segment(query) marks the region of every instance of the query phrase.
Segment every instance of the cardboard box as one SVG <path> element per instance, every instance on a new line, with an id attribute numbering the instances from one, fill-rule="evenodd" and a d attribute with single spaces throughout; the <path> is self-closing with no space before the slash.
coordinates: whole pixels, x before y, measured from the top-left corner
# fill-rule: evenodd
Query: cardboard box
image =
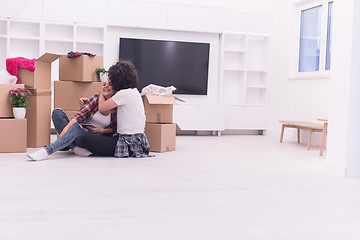
<path id="1" fill-rule="evenodd" d="M 61 56 L 59 62 L 59 80 L 64 81 L 80 81 L 89 82 L 93 81 L 95 82 L 99 81 L 96 72 L 96 68 L 103 68 L 103 56 L 97 56 L 91 57 L 87 55 L 82 55 L 75 58 L 69 58 L 66 56 Z"/>
<path id="2" fill-rule="evenodd" d="M 24 84 L 0 84 L 0 117 L 13 117 L 12 109 L 12 105 L 10 101 L 10 96 L 9 91 L 12 89 L 20 88 L 24 88 L 25 87 Z"/>
<path id="3" fill-rule="evenodd" d="M 60 57 L 61 55 L 49 53 L 45 53 L 37 59 L 36 58 L 35 65 L 35 70 L 34 72 L 30 72 L 29 70 L 19 68 L 18 71 L 18 83 L 25 84 L 27 88 L 28 87 L 34 89 L 51 89 L 51 63 Z"/>
<path id="4" fill-rule="evenodd" d="M 27 144 L 27 119 L 0 119 L 0 153 L 5 153 L 26 152 Z"/>
<path id="5" fill-rule="evenodd" d="M 26 115 L 27 121 L 27 146 L 32 148 L 41 147 L 45 145 L 49 145 L 50 143 L 51 114 L 51 91 L 46 89 L 27 89 L 33 94 L 28 97 L 28 107 Z"/>
<path id="6" fill-rule="evenodd" d="M 145 135 L 146 135 L 149 142 L 150 147 L 150 151 L 155 152 L 162 152 L 171 151 L 175 150 L 176 142 L 176 131 L 177 127 L 175 123 L 169 124 L 168 124 L 146 123 L 145 128 Z"/>
<path id="7" fill-rule="evenodd" d="M 61 81 L 54 81 L 54 108 L 60 108 L 67 111 L 70 110 L 76 111 L 80 109 L 79 106 L 78 100 L 83 97 L 87 97 L 88 98 L 95 94 L 100 92 L 103 84 L 102 82 L 83 82 Z"/>
<path id="8" fill-rule="evenodd" d="M 76 111 L 70 110 L 72 111 L 66 110 L 64 112 L 68 118 L 70 120 L 71 120 L 73 116 L 77 114 L 79 111 L 78 110 Z"/>
<path id="9" fill-rule="evenodd" d="M 149 95 L 145 95 L 143 96 L 142 96 L 147 123 L 172 123 L 173 121 L 173 104 L 177 104 L 177 100 L 180 101 L 184 101 L 174 96 L 163 96 Z"/>

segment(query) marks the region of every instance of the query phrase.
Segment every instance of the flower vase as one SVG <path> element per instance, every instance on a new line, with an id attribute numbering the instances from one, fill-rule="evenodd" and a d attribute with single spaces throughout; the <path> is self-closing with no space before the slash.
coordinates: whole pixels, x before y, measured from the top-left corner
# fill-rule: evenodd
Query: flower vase
<path id="1" fill-rule="evenodd" d="M 106 82 L 108 78 L 108 74 L 106 73 L 99 73 L 100 81 L 102 82 Z"/>
<path id="2" fill-rule="evenodd" d="M 26 108 L 20 107 L 15 107 L 11 110 L 13 110 L 13 114 L 16 120 L 17 119 L 21 119 L 25 118 L 26 112 Z"/>

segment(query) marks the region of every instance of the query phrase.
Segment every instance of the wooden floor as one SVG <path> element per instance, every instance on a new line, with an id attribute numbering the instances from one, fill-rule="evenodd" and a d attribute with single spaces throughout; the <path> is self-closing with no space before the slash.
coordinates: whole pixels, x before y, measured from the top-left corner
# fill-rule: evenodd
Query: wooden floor
<path id="1" fill-rule="evenodd" d="M 360 180 L 349 179 L 324 170 L 325 156 L 319 157 L 319 147 L 312 147 L 309 152 L 304 145 L 293 142 L 279 143 L 279 139 L 265 136 L 228 135 L 224 136 L 177 136 L 177 151 L 159 154 L 152 158 L 143 159 L 87 158 L 76 157 L 70 152 L 58 152 L 45 161 L 31 163 L 24 154 L 0 154 L 0 240 L 91 240 L 95 239 L 102 240 L 116 239 L 131 240 L 198 240 L 202 239 L 211 240 L 309 240 L 339 240 L 360 239 Z"/>

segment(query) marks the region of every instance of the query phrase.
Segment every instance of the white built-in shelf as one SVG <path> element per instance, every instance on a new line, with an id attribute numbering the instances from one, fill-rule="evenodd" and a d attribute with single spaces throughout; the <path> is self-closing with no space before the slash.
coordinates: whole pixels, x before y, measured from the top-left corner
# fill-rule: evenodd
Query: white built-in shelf
<path id="1" fill-rule="evenodd" d="M 68 42 L 71 43 L 75 41 L 72 39 L 62 39 L 52 38 L 49 38 L 45 39 L 45 42 L 51 42 L 66 43 Z"/>
<path id="2" fill-rule="evenodd" d="M 245 87 L 250 88 L 261 88 L 266 89 L 267 87 L 268 86 L 260 85 L 248 85 Z"/>
<path id="3" fill-rule="evenodd" d="M 257 73 L 255 72 L 262 73 L 266 73 L 269 71 L 265 69 L 247 69 L 248 72 L 253 72 Z"/>
<path id="4" fill-rule="evenodd" d="M 222 34 L 221 39 L 222 53 L 221 66 L 220 93 L 219 102 L 231 107 L 226 115 L 238 118 L 238 123 L 231 121 L 230 125 L 230 129 L 243 129 L 241 118 L 249 118 L 256 115 L 260 117 L 260 122 L 265 123 L 266 118 L 268 78 L 268 44 L 269 34 L 239 33 L 232 32 Z M 246 127 L 251 128 L 259 128 L 260 125 L 257 123 L 252 126 L 251 121 L 247 121 Z M 244 111 L 245 115 L 237 115 L 233 113 L 235 109 L 240 112 Z"/>
<path id="5" fill-rule="evenodd" d="M 10 41 L 13 40 L 33 40 L 40 41 L 40 37 L 22 36 L 24 37 L 20 36 L 12 36 L 11 38 L 10 36 Z"/>
<path id="6" fill-rule="evenodd" d="M 84 41 L 86 40 L 78 40 L 75 42 L 79 43 L 83 43 L 96 44 L 103 45 L 104 43 L 104 41 L 90 40 Z"/>
<path id="7" fill-rule="evenodd" d="M 224 52 L 231 52 L 240 53 L 244 53 L 247 51 L 244 49 L 228 49 L 230 48 L 226 49 L 225 48 Z"/>
<path id="8" fill-rule="evenodd" d="M 10 37 L 13 38 L 36 38 L 40 38 L 40 22 L 36 22 L 18 21 L 10 21 L 10 26 L 9 24 L 10 32 Z"/>
<path id="9" fill-rule="evenodd" d="M 225 68 L 222 70 L 227 71 L 245 71 L 245 69 L 243 68 L 237 68 L 233 67 L 235 68 Z"/>

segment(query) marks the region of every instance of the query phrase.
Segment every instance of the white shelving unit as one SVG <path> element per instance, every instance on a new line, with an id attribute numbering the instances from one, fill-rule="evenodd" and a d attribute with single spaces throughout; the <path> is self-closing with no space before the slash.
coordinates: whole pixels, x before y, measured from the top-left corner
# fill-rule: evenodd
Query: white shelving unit
<path id="1" fill-rule="evenodd" d="M 233 120 L 226 122 L 226 129 L 257 129 L 262 130 L 266 129 L 266 113 L 268 93 L 268 46 L 269 36 L 265 34 L 239 33 L 237 32 L 228 32 L 221 35 L 221 45 L 222 49 L 221 53 L 220 76 L 219 87 L 220 91 L 219 96 L 219 103 L 227 106 L 226 117 Z M 252 110 L 259 120 L 250 124 L 253 121 Z"/>
<path id="2" fill-rule="evenodd" d="M 39 57 L 41 36 L 40 31 L 40 22 L 32 21 L 27 21 L 13 20 L 7 19 L 7 34 L 8 38 L 7 45 L 7 57 L 19 57 L 19 56 L 27 58 L 34 58 Z"/>
<path id="3" fill-rule="evenodd" d="M 89 52 L 99 55 L 104 55 L 105 30 L 105 26 L 94 26 L 76 25 L 75 28 L 75 47 L 76 51 L 85 52 Z"/>
<path id="4" fill-rule="evenodd" d="M 61 54 L 66 54 L 70 51 L 90 52 L 99 55 L 104 55 L 105 31 L 106 27 L 97 25 L 80 25 L 76 23 L 69 23 L 47 22 L 37 21 L 17 20 L 9 18 L 0 19 L 0 58 L 3 59 L 14 57 L 36 58 L 45 52 L 49 52 Z"/>
<path id="5" fill-rule="evenodd" d="M 7 38 L 8 40 L 7 33 L 7 20 L 1 20 L 0 18 L 0 59 L 6 59 L 7 53 Z M 5 61 L 1 61 L 0 69 L 5 69 L 6 65 Z"/>
<path id="6" fill-rule="evenodd" d="M 45 23 L 44 26 L 44 52 L 49 52 L 54 53 L 65 54 L 70 51 L 74 50 L 74 43 L 75 39 L 74 28 L 73 24 L 67 24 L 49 23 Z"/>

